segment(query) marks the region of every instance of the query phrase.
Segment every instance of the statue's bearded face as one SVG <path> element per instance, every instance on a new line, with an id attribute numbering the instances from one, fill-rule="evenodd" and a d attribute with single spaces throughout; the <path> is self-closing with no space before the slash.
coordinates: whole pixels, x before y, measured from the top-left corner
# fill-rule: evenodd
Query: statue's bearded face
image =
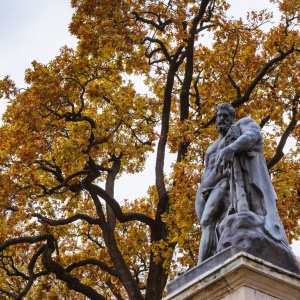
<path id="1" fill-rule="evenodd" d="M 217 111 L 216 118 L 216 127 L 219 133 L 225 136 L 228 131 L 234 120 L 233 115 L 232 117 L 227 109 L 220 109 Z"/>

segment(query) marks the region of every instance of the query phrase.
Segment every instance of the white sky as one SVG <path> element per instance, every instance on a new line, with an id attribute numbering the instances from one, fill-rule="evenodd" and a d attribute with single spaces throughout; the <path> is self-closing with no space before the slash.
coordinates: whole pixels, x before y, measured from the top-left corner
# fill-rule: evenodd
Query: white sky
<path id="1" fill-rule="evenodd" d="M 30 67 L 33 60 L 45 63 L 59 54 L 59 48 L 64 45 L 73 46 L 76 44 L 76 38 L 70 35 L 68 31 L 68 25 L 71 19 L 72 11 L 69 0 L 0 0 L 0 79 L 7 75 L 11 75 L 11 78 L 16 82 L 18 87 L 23 87 L 24 70 Z M 5 109 L 5 105 L 0 101 L 0 114 Z"/>
<path id="2" fill-rule="evenodd" d="M 65 45 L 72 46 L 76 46 L 76 38 L 71 36 L 68 31 L 68 25 L 71 19 L 72 11 L 69 0 L 0 0 L 0 42 L 0 79 L 7 75 L 11 75 L 11 78 L 16 82 L 18 87 L 24 86 L 23 81 L 24 73 L 25 69 L 30 67 L 33 59 L 45 64 L 59 54 L 59 48 Z M 149 183 L 148 178 L 154 178 L 154 166 L 150 163 L 147 168 L 147 172 L 144 177 L 140 175 L 133 175 L 120 180 L 116 189 L 116 199 L 121 199 L 142 196 L 139 191 L 145 192 Z M 244 17 L 248 9 L 256 9 L 260 10 L 268 7 L 269 11 L 274 9 L 267 0 L 233 0 L 229 1 L 232 6 L 229 15 L 233 15 L 236 17 Z M 295 254 L 300 258 L 300 242 L 294 242 L 292 247 Z M 5 109 L 6 105 L 4 101 L 0 99 L 0 116 Z"/>

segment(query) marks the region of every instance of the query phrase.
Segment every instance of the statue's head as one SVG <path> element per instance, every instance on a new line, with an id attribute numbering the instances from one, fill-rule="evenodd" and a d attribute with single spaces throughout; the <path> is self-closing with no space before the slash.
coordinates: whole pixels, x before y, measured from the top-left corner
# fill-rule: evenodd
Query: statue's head
<path id="1" fill-rule="evenodd" d="M 233 123 L 236 116 L 235 110 L 234 109 L 232 105 L 228 103 L 222 103 L 217 105 L 216 111 L 215 116 L 216 114 L 216 127 L 219 133 L 225 136 L 228 131 L 230 127 Z"/>

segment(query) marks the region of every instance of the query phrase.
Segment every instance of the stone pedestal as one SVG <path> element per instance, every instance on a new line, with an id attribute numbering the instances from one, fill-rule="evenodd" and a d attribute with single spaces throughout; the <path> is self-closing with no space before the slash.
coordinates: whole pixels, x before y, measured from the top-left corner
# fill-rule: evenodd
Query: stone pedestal
<path id="1" fill-rule="evenodd" d="M 168 285 L 168 295 L 163 300 L 261 300 L 300 300 L 300 277 L 299 275 L 283 269 L 270 263 L 239 250 L 238 248 L 232 248 L 222 252 L 211 259 L 181 275 Z M 215 265 L 217 267 L 210 267 Z"/>

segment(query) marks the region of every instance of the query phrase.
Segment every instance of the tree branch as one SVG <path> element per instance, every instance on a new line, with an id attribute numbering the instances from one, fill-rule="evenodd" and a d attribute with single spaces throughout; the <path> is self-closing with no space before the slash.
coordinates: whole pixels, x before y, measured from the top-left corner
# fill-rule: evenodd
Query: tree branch
<path id="1" fill-rule="evenodd" d="M 270 119 L 270 115 L 267 116 L 261 120 L 260 125 L 261 130 Z"/>
<path id="2" fill-rule="evenodd" d="M 272 59 L 268 62 L 265 65 L 253 80 L 245 92 L 243 96 L 232 102 L 231 104 L 234 108 L 238 107 L 249 100 L 251 94 L 257 85 L 262 79 L 273 65 L 281 61 L 291 54 L 295 51 L 293 45 L 290 49 L 285 52 L 283 52 L 278 56 Z M 206 128 L 215 122 L 215 116 L 213 116 L 209 121 L 205 123 L 200 127 L 205 128 Z"/>
<path id="3" fill-rule="evenodd" d="M 295 50 L 293 46 L 288 50 L 289 51 L 283 52 L 278 56 L 272 59 L 268 62 L 265 65 L 257 75 L 247 89 L 243 97 L 240 98 L 233 102 L 232 103 L 233 107 L 237 107 L 249 100 L 251 94 L 257 85 L 260 81 L 274 64 L 279 62 L 286 58 L 288 55 L 292 54 Z"/>
<path id="4" fill-rule="evenodd" d="M 77 214 L 65 219 L 58 219 L 56 220 L 47 218 L 38 213 L 34 213 L 33 216 L 33 217 L 37 217 L 41 222 L 48 224 L 52 226 L 56 226 L 65 225 L 69 224 L 78 220 L 83 220 L 90 224 L 99 224 L 99 220 L 97 219 L 95 219 L 87 215 L 83 214 Z"/>
<path id="5" fill-rule="evenodd" d="M 65 271 L 69 273 L 70 272 L 76 268 L 88 265 L 88 264 L 100 267 L 100 268 L 108 273 L 113 276 L 117 278 L 119 278 L 118 274 L 116 270 L 109 266 L 105 263 L 97 259 L 91 258 L 77 262 L 73 263 L 66 268 L 65 267 Z"/>
<path id="6" fill-rule="evenodd" d="M 13 238 L 6 241 L 1 244 L 0 245 L 0 251 L 2 251 L 9 247 L 9 246 L 22 243 L 27 243 L 31 244 L 39 242 L 47 239 L 53 235 L 50 234 L 44 234 L 34 237 L 28 237 L 30 236 L 25 237 Z"/>
<path id="7" fill-rule="evenodd" d="M 17 299 L 18 296 L 12 292 L 8 291 L 4 289 L 0 288 L 0 294 L 5 294 L 10 297 L 14 299 Z"/>
<path id="8" fill-rule="evenodd" d="M 123 213 L 121 208 L 118 202 L 112 197 L 104 190 L 100 187 L 91 183 L 88 183 L 84 185 L 84 186 L 88 192 L 92 195 L 93 194 L 95 194 L 100 197 L 104 200 L 106 201 L 113 211 L 117 219 L 122 223 L 129 221 L 139 221 L 153 228 L 154 224 L 154 220 L 148 216 L 144 214 L 140 213 Z"/>
<path id="9" fill-rule="evenodd" d="M 164 31 L 165 27 L 170 24 L 172 23 L 173 19 L 171 18 L 167 20 L 164 22 L 162 22 L 160 17 L 159 15 L 152 12 L 143 12 L 143 14 L 151 14 L 157 17 L 158 23 L 156 23 L 153 21 L 152 20 L 141 17 L 137 12 L 133 11 L 131 12 L 135 17 L 136 21 L 140 21 L 147 24 L 151 25 L 157 29 L 161 31 Z"/>
<path id="10" fill-rule="evenodd" d="M 279 143 L 277 147 L 276 152 L 272 159 L 270 159 L 267 163 L 267 165 L 268 169 L 272 168 L 284 155 L 283 150 L 286 144 L 287 140 L 291 133 L 294 129 L 297 124 L 298 120 L 297 119 L 298 114 L 297 105 L 299 100 L 299 96 L 297 93 L 294 98 L 292 102 L 292 117 L 290 123 L 281 137 Z"/>
<path id="11" fill-rule="evenodd" d="M 146 37 L 143 42 L 144 44 L 147 40 L 148 41 L 152 43 L 156 43 L 159 44 L 161 48 L 160 48 L 161 50 L 164 54 L 166 58 L 170 63 L 171 61 L 171 57 L 168 52 L 167 49 L 164 44 L 161 40 L 148 37 Z M 154 53 L 152 50 L 152 55 L 156 52 L 158 52 L 154 50 Z"/>
<path id="12" fill-rule="evenodd" d="M 104 300 L 106 299 L 95 290 L 89 286 L 81 282 L 78 278 L 74 276 L 69 274 L 62 266 L 51 258 L 52 253 L 55 251 L 55 244 L 54 237 L 50 235 L 47 240 L 47 246 L 42 256 L 42 260 L 46 268 L 55 274 L 57 279 L 64 281 L 68 286 L 69 289 L 74 290 L 88 297 L 93 300 Z"/>
<path id="13" fill-rule="evenodd" d="M 22 292 L 21 291 L 16 299 L 19 300 L 21 300 L 23 296 L 25 296 L 28 292 L 32 285 L 36 277 L 33 270 L 34 268 L 34 266 L 39 256 L 42 255 L 42 254 L 46 248 L 46 245 L 42 245 L 33 256 L 30 261 L 28 267 L 29 278 L 27 283 L 25 287 Z"/>

